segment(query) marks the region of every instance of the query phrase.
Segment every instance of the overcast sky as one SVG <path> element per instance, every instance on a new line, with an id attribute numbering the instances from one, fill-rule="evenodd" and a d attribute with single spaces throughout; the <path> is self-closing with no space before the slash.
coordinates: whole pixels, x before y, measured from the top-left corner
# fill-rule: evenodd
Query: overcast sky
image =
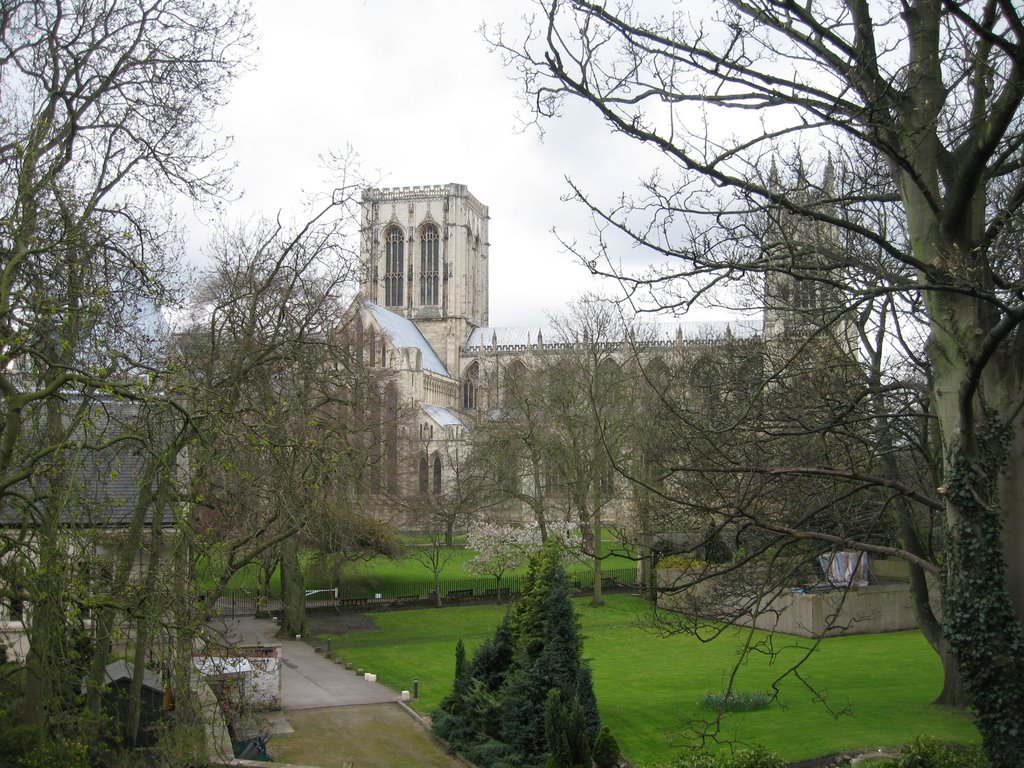
<path id="1" fill-rule="evenodd" d="M 490 324 L 499 326 L 546 325 L 546 314 L 564 312 L 567 303 L 589 289 L 615 293 L 615 285 L 599 285 L 564 250 L 552 232 L 555 227 L 564 239 L 586 241 L 591 223 L 579 208 L 559 200 L 566 192 L 565 175 L 610 197 L 641 175 L 640 149 L 610 134 L 593 114 L 584 112 L 547 124 L 543 143 L 534 129 L 523 130 L 516 116 L 524 110 L 499 56 L 490 52 L 478 29 L 483 21 L 519 31 L 523 14 L 532 11 L 530 0 L 290 0 L 255 0 L 253 5 L 260 46 L 253 71 L 243 76 L 219 122 L 235 139 L 236 183 L 245 198 L 231 209 L 231 216 L 296 211 L 303 190 L 315 190 L 323 177 L 317 156 L 350 146 L 359 154 L 364 175 L 381 178 L 381 186 L 463 183 L 490 209 Z"/>

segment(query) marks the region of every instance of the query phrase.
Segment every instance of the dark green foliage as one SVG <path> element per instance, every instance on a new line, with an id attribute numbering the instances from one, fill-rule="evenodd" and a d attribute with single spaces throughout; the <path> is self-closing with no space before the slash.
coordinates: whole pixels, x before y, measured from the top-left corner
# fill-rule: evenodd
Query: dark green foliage
<path id="1" fill-rule="evenodd" d="M 712 527 L 706 532 L 704 547 L 704 558 L 708 563 L 715 564 L 720 564 L 729 562 L 732 558 L 732 552 L 722 537 L 721 532 Z"/>
<path id="2" fill-rule="evenodd" d="M 591 670 L 586 664 L 582 664 L 579 673 L 575 694 L 575 698 L 579 700 L 583 713 L 587 731 L 591 741 L 596 740 L 601 729 L 601 722 L 595 693 L 594 693 Z"/>
<path id="3" fill-rule="evenodd" d="M 917 738 L 911 745 L 894 763 L 894 768 L 989 768 L 989 763 L 981 746 L 968 747 L 947 746 L 930 739 Z"/>
<path id="4" fill-rule="evenodd" d="M 620 749 L 616 740 L 606 725 L 601 729 L 594 743 L 593 754 L 593 760 L 596 768 L 614 768 L 618 765 L 620 754 Z"/>
<path id="5" fill-rule="evenodd" d="M 579 700 L 575 699 L 571 708 L 565 720 L 565 732 L 569 743 L 571 758 L 571 768 L 591 768 L 592 762 L 592 749 L 593 739 L 587 731 L 584 714 Z"/>
<path id="6" fill-rule="evenodd" d="M 462 679 L 465 673 L 465 646 L 461 638 L 457 641 L 456 648 L 455 675 L 456 685 Z"/>
<path id="7" fill-rule="evenodd" d="M 511 630 L 507 619 L 497 629 L 493 638 L 488 640 L 478 648 L 467 668 L 468 676 L 481 681 L 489 691 L 497 691 L 504 683 L 513 662 L 514 650 Z"/>
<path id="8" fill-rule="evenodd" d="M 767 707 L 772 702 L 772 695 L 765 691 L 733 691 L 726 693 L 720 693 L 708 691 L 703 696 L 700 703 L 703 708 L 714 711 L 736 712 L 741 711 L 750 711 Z"/>
<path id="9" fill-rule="evenodd" d="M 549 756 L 545 768 L 590 768 L 592 763 L 591 750 L 591 739 L 587 733 L 582 709 L 578 700 L 574 700 L 571 710 L 567 711 L 561 700 L 561 696 L 557 688 L 551 688 L 548 693 L 545 710 L 545 733 Z"/>
<path id="10" fill-rule="evenodd" d="M 555 766 L 590 766 L 590 749 L 601 725 L 589 669 L 581 657 L 582 643 L 577 619 L 570 601 L 571 588 L 556 543 L 551 541 L 531 559 L 523 597 L 489 641 L 483 644 L 468 663 L 462 664 L 452 692 L 433 716 L 434 730 L 454 748 L 479 765 L 495 767 L 506 765 L 541 765 L 553 758 Z M 548 713 L 552 694 L 559 705 Z M 562 702 L 574 702 L 567 712 Z"/>
<path id="11" fill-rule="evenodd" d="M 998 479 L 1005 466 L 1010 433 L 993 413 L 986 411 L 989 426 L 979 437 L 976 456 L 966 456 L 960 446 L 952 446 L 947 464 L 946 491 L 948 502 L 954 504 L 960 513 L 959 521 L 945 531 L 945 556 L 949 567 L 943 568 L 943 634 L 950 644 L 969 693 L 988 756 L 995 768 L 1019 768 L 1024 760 L 1024 731 L 1019 720 L 1024 708 L 1024 665 L 1018 662 L 1024 655 L 1024 631 L 1017 619 L 1005 581 L 1006 565 L 1002 548 L 1002 513 L 998 501 Z"/>
<path id="12" fill-rule="evenodd" d="M 676 768 L 783 768 L 784 764 L 777 756 L 758 746 L 751 750 L 740 750 L 734 753 L 724 753 L 712 754 L 704 752 L 697 753 L 681 758 L 677 764 Z"/>
<path id="13" fill-rule="evenodd" d="M 81 738 L 61 735 L 47 736 L 42 726 L 15 725 L 5 724 L 0 730 L 0 764 L 14 768 L 47 768 L 51 766 L 59 766 L 69 768 L 88 768 L 90 764 L 89 757 L 89 749 Z"/>
<path id="14" fill-rule="evenodd" d="M 552 688 L 548 694 L 545 712 L 545 734 L 548 746 L 549 757 L 545 768 L 568 768 L 571 764 L 571 751 L 566 729 L 566 714 L 558 689 Z"/>

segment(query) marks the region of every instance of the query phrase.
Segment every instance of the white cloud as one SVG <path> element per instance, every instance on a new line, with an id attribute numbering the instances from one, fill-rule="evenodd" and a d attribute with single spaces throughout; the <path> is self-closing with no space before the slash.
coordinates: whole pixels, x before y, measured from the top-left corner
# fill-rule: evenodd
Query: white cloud
<path id="1" fill-rule="evenodd" d="M 381 175 L 382 186 L 463 182 L 490 209 L 491 323 L 495 325 L 543 325 L 546 313 L 561 313 L 569 301 L 600 286 L 562 248 L 551 232 L 554 226 L 566 240 L 586 242 L 591 223 L 582 210 L 560 200 L 567 191 L 565 175 L 612 196 L 644 174 L 651 160 L 638 147 L 608 134 L 593 114 L 571 109 L 565 118 L 548 123 L 543 144 L 535 131 L 518 132 L 516 114 L 523 110 L 498 56 L 491 51 L 477 30 L 485 17 L 489 27 L 503 20 L 511 31 L 521 26 L 520 17 L 533 7 L 528 0 L 481 3 L 474 0 L 337 0 L 256 0 L 253 7 L 261 41 L 255 69 L 241 79 L 220 119 L 225 131 L 235 137 L 233 157 L 239 164 L 235 184 L 245 197 L 228 211 L 233 217 L 296 211 L 303 191 L 314 191 L 323 178 L 317 157 L 350 144 L 360 155 L 364 173 Z"/>

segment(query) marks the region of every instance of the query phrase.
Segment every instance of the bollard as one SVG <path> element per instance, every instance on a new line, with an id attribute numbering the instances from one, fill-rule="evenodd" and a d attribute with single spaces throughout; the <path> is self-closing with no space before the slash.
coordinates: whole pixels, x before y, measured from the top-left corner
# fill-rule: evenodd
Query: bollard
<path id="1" fill-rule="evenodd" d="M 413 680 L 412 699 L 419 699 L 418 687 L 419 689 L 419 682 L 418 677 L 414 677 Z"/>

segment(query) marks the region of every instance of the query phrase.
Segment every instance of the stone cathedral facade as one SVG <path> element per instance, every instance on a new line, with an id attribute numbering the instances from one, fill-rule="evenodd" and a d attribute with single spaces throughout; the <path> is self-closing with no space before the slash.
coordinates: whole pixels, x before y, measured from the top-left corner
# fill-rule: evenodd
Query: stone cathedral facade
<path id="1" fill-rule="evenodd" d="M 477 419 L 501 406 L 501 386 L 519 365 L 527 369 L 538 355 L 557 354 L 557 344 L 546 344 L 541 329 L 498 327 L 489 325 L 489 210 L 464 185 L 453 183 L 442 185 L 368 189 L 364 192 L 361 234 L 362 275 L 359 293 L 351 308 L 351 325 L 364 361 L 386 374 L 385 408 L 390 412 L 390 434 L 382 435 L 381 466 L 371 485 L 398 496 L 439 495 L 450 489 L 460 457 L 466 452 L 465 438 Z M 666 348 L 685 344 L 698 331 L 706 342 L 709 324 L 687 329 L 680 325 L 657 345 Z M 720 323 L 715 332 L 758 337 L 762 328 L 736 323 Z M 783 329 L 784 322 L 768 310 L 762 327 Z"/>

